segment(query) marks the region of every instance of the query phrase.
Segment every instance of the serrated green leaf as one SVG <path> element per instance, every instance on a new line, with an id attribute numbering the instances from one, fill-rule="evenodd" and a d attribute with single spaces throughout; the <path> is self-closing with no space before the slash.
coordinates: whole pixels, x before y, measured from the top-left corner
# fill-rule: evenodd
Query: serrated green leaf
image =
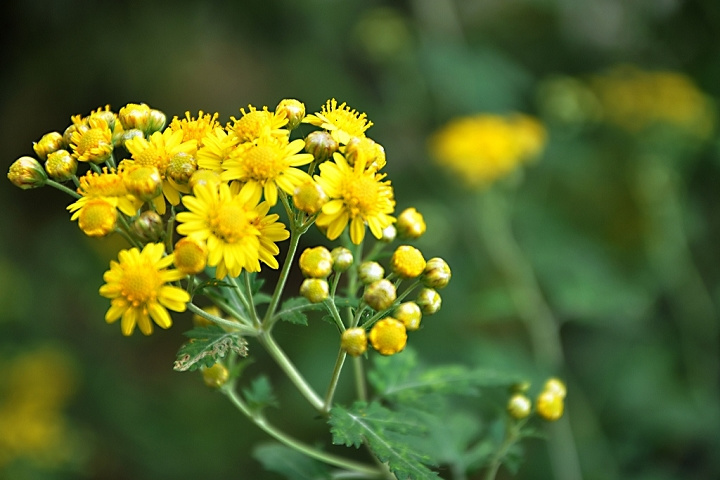
<path id="1" fill-rule="evenodd" d="M 359 447 L 363 442 L 367 444 L 380 461 L 386 462 L 391 471 L 400 480 L 410 479 L 415 480 L 438 479 L 438 475 L 427 467 L 435 463 L 430 455 L 423 450 L 423 441 L 426 429 L 422 421 L 418 421 L 417 417 L 401 410 L 390 410 L 377 403 L 356 402 L 349 410 L 336 405 L 331 411 L 329 421 L 334 444 Z"/>
<path id="2" fill-rule="evenodd" d="M 190 340 L 179 349 L 173 369 L 177 371 L 193 371 L 202 366 L 211 367 L 217 360 L 226 356 L 228 352 L 232 351 L 243 357 L 248 355 L 247 341 L 236 332 L 227 332 L 220 327 L 215 325 L 203 327 L 197 327 L 184 333 Z"/>
<path id="3" fill-rule="evenodd" d="M 254 457 L 262 464 L 265 469 L 282 475 L 289 480 L 327 480 L 332 478 L 328 468 L 325 465 L 290 448 L 276 443 L 270 443 L 261 445 L 255 448 L 253 452 Z"/>
<path id="4" fill-rule="evenodd" d="M 289 299 L 283 303 L 280 310 L 277 315 L 283 320 L 294 324 L 307 325 L 307 317 L 304 312 L 310 310 L 318 310 L 324 308 L 322 303 L 315 304 L 303 297 L 296 297 Z"/>
<path id="5" fill-rule="evenodd" d="M 251 383 L 250 388 L 243 388 L 243 394 L 247 403 L 252 409 L 256 410 L 271 406 L 277 407 L 278 403 L 277 399 L 273 393 L 271 384 L 266 376 L 262 375 L 254 379 Z"/>

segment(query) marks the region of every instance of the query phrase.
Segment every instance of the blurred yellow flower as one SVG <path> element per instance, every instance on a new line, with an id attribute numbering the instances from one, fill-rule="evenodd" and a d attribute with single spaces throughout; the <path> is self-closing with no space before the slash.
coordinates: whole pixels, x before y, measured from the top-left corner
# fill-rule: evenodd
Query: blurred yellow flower
<path id="1" fill-rule="evenodd" d="M 429 147 L 432 155 L 439 164 L 457 175 L 470 187 L 480 187 L 488 185 L 513 171 L 521 164 L 539 154 L 544 147 L 546 140 L 546 131 L 543 125 L 534 118 L 523 114 L 516 114 L 505 116 L 490 114 L 478 114 L 453 119 L 430 138 Z"/>
<path id="2" fill-rule="evenodd" d="M 153 331 L 151 319 L 160 327 L 166 329 L 173 324 L 167 309 L 180 312 L 185 310 L 190 297 L 186 291 L 180 288 L 165 284 L 185 278 L 185 274 L 176 269 L 167 269 L 173 261 L 173 255 L 164 255 L 165 251 L 164 245 L 159 243 L 149 243 L 141 251 L 136 248 L 119 251 L 119 262 L 111 261 L 109 270 L 102 276 L 106 283 L 100 287 L 99 293 L 103 296 L 111 299 L 111 305 L 104 318 L 110 324 L 121 318 L 121 328 L 123 335 L 130 336 L 137 324 L 143 334 L 148 335 Z"/>

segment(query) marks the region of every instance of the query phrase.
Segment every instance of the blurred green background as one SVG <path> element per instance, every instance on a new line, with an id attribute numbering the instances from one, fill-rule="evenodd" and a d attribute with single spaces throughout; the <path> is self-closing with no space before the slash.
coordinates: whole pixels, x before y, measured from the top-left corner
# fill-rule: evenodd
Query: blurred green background
<path id="1" fill-rule="evenodd" d="M 420 0 L 392 1 L 328 0 L 240 2 L 102 2 L 21 0 L 2 3 L 0 21 L 4 34 L 0 80 L 0 160 L 5 171 L 17 157 L 32 154 L 32 143 L 51 130 L 63 130 L 74 116 L 109 104 L 115 111 L 128 102 L 143 102 L 172 116 L 217 111 L 223 123 L 249 104 L 273 108 L 281 98 L 298 98 L 313 112 L 333 96 L 367 115 L 375 124 L 366 134 L 385 146 L 399 210 L 415 205 L 425 216 L 429 232 L 419 243 L 426 256 L 443 256 L 453 268 L 453 283 L 443 294 L 443 309 L 412 336 L 411 343 L 428 362 L 460 362 L 517 371 L 539 383 L 549 375 L 560 375 L 568 384 L 567 408 L 584 479 L 719 478 L 720 416 L 717 303 L 720 299 L 720 215 L 717 210 L 720 174 L 717 133 L 701 139 L 672 132 L 631 135 L 593 124 L 575 111 L 573 92 L 551 96 L 548 82 L 558 78 L 584 78 L 620 64 L 680 72 L 712 98 L 720 96 L 720 4 L 712 0 Z M 0 190 L 0 478 L 19 479 L 271 478 L 250 455 L 252 445 L 268 440 L 221 396 L 203 387 L 199 375 L 172 372 L 172 363 L 190 317 L 180 316 L 174 329 L 123 339 L 118 328 L 103 323 L 107 302 L 96 294 L 117 244 L 84 237 L 65 210 L 69 197 L 50 188 L 23 192 L 5 181 Z M 509 302 L 506 286 L 481 242 L 476 193 L 457 187 L 461 184 L 432 162 L 426 138 L 452 117 L 480 112 L 506 113 L 515 111 L 536 115 L 548 127 L 548 144 L 540 160 L 527 168 L 513 201 L 513 229 L 559 324 L 565 363 L 563 371 L 546 371 L 534 361 L 525 330 Z M 317 328 L 283 327 L 277 336 L 312 382 L 322 383 L 331 371 L 336 340 L 325 324 Z M 325 438 L 326 426 L 305 406 L 270 413 L 278 424 L 286 423 L 304 439 Z M 546 443 L 532 440 L 517 478 L 553 478 Z M 277 386 L 282 405 L 302 402 L 282 384 Z M 258 372 L 265 360 L 261 355 L 250 369 Z"/>

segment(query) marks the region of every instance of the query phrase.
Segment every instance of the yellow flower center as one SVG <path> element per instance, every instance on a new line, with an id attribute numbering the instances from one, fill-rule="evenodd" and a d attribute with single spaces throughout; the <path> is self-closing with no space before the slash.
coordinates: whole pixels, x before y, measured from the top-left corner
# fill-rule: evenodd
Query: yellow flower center
<path id="1" fill-rule="evenodd" d="M 121 282 L 121 295 L 135 307 L 146 304 L 155 300 L 157 296 L 158 289 L 163 283 L 159 276 L 158 272 L 152 265 L 144 264 L 125 265 L 124 272 Z"/>
<path id="2" fill-rule="evenodd" d="M 251 233 L 253 228 L 251 224 L 252 219 L 250 218 L 248 212 L 239 205 L 233 203 L 221 205 L 217 210 L 210 218 L 210 226 L 213 234 L 222 240 L 227 243 L 236 243 Z"/>
<path id="3" fill-rule="evenodd" d="M 102 145 L 108 143 L 107 135 L 102 129 L 91 129 L 83 134 L 77 146 L 77 150 L 80 155 L 82 155 L 89 151 Z"/>
<path id="4" fill-rule="evenodd" d="M 379 185 L 373 178 L 366 176 L 354 177 L 345 181 L 342 190 L 342 196 L 348 209 L 350 210 L 351 217 L 353 217 L 370 212 L 376 207 L 379 199 Z"/>
<path id="5" fill-rule="evenodd" d="M 252 141 L 262 136 L 263 133 L 270 130 L 271 124 L 268 112 L 255 110 L 248 113 L 238 120 L 234 127 L 235 132 L 242 142 L 247 142 Z"/>
<path id="6" fill-rule="evenodd" d="M 283 171 L 285 166 L 276 150 L 270 147 L 261 145 L 252 148 L 246 152 L 243 161 L 249 178 L 261 182 L 267 180 L 276 178 Z"/>
<path id="7" fill-rule="evenodd" d="M 132 156 L 137 164 L 147 166 L 154 166 L 163 174 L 167 167 L 168 159 L 163 156 L 158 154 L 153 148 L 148 148 L 139 154 Z"/>
<path id="8" fill-rule="evenodd" d="M 78 219 L 79 227 L 86 235 L 94 237 L 99 237 L 107 235 L 114 229 L 117 218 L 117 213 L 114 206 L 107 202 L 101 199 L 91 200 L 82 208 Z"/>

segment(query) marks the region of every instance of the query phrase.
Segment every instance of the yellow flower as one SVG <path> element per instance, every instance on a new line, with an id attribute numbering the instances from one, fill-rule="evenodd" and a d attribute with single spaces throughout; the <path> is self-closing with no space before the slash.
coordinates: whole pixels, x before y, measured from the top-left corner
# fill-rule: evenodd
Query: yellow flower
<path id="1" fill-rule="evenodd" d="M 271 137 L 279 139 L 287 139 L 289 135 L 289 131 L 283 128 L 289 122 L 284 109 L 276 113 L 268 111 L 267 107 L 263 107 L 263 110 L 258 110 L 249 104 L 247 113 L 244 109 L 239 109 L 243 115 L 240 119 L 230 117 L 234 124 L 226 126 L 228 130 L 233 132 L 238 138 L 241 143 L 250 142 L 254 142 L 261 138 L 267 137 Z"/>
<path id="2" fill-rule="evenodd" d="M 371 329 L 369 335 L 369 339 L 374 349 L 383 355 L 392 355 L 400 352 L 405 348 L 407 340 L 407 331 L 405 325 L 398 320 L 391 317 L 387 317 L 378 321 Z"/>
<path id="3" fill-rule="evenodd" d="M 240 193 L 234 194 L 226 183 L 217 186 L 210 184 L 202 184 L 195 187 L 192 195 L 183 196 L 183 203 L 190 211 L 178 213 L 177 220 L 180 224 L 177 228 L 179 234 L 205 241 L 208 249 L 208 265 L 216 268 L 215 278 L 223 278 L 227 275 L 237 278 L 243 269 L 250 271 L 259 271 L 261 254 L 265 263 L 272 262 L 271 258 L 277 247 L 270 249 L 270 243 L 279 233 L 273 223 L 277 216 L 265 216 L 267 205 L 260 205 L 246 194 Z"/>
<path id="4" fill-rule="evenodd" d="M 420 250 L 414 247 L 407 245 L 401 245 L 396 249 L 391 258 L 390 262 L 393 272 L 401 278 L 416 278 L 422 274 L 426 266 L 426 262 Z"/>
<path id="5" fill-rule="evenodd" d="M 204 137 L 201 148 L 197 152 L 198 168 L 211 170 L 222 174 L 224 162 L 228 159 L 239 143 L 239 138 L 235 135 L 230 135 L 221 127 L 216 127 Z"/>
<path id="6" fill-rule="evenodd" d="M 97 215 L 101 210 L 96 209 L 102 204 L 108 204 L 130 217 L 135 215 L 142 202 L 129 194 L 121 174 L 106 169 L 101 173 L 89 172 L 80 178 L 78 192 L 82 197 L 66 208 L 72 213 L 71 220 L 75 220 L 84 215 L 83 210 L 93 204 L 95 209 L 94 221 L 87 224 L 95 225 L 88 230 L 82 229 L 87 233 L 92 230 L 97 234 L 108 227 L 111 216 L 113 226 L 115 221 L 115 215 L 108 214 L 107 222 L 101 222 Z M 95 200 L 103 200 L 100 204 Z M 90 220 L 86 216 L 85 221 Z"/>
<path id="7" fill-rule="evenodd" d="M 112 139 L 113 133 L 105 119 L 99 116 L 92 116 L 87 119 L 87 128 L 77 129 L 72 133 L 70 146 L 78 161 L 85 162 L 102 163 L 109 159 L 113 151 L 113 146 Z"/>
<path id="8" fill-rule="evenodd" d="M 261 202 L 255 209 L 258 215 L 253 224 L 259 230 L 260 234 L 259 260 L 270 267 L 276 270 L 279 266 L 276 256 L 279 252 L 279 248 L 275 243 L 288 239 L 290 235 L 285 226 L 282 222 L 278 222 L 279 214 L 268 214 L 271 205 L 267 202 Z"/>
<path id="9" fill-rule="evenodd" d="M 198 148 L 202 148 L 204 138 L 216 128 L 221 126 L 217 121 L 218 113 L 211 114 L 206 114 L 200 109 L 197 118 L 191 117 L 190 112 L 186 112 L 184 119 L 179 119 L 176 115 L 168 127 L 173 131 L 183 131 L 183 142 L 195 140 Z"/>
<path id="10" fill-rule="evenodd" d="M 365 131 L 373 125 L 372 121 L 367 120 L 365 113 L 358 113 L 356 110 L 352 109 L 344 102 L 338 106 L 335 98 L 327 101 L 319 113 L 307 115 L 303 120 L 304 123 L 309 123 L 329 131 L 335 140 L 345 146 L 352 137 L 365 137 Z"/>
<path id="11" fill-rule="evenodd" d="M 361 160 L 351 167 L 340 153 L 335 153 L 333 162 L 325 162 L 319 166 L 320 174 L 314 177 L 331 200 L 323 206 L 316 223 L 321 228 L 327 227 L 326 235 L 331 240 L 337 239 L 350 221 L 350 236 L 353 243 L 360 244 L 364 239 L 366 223 L 376 238 L 381 238 L 384 229 L 396 220 L 390 215 L 394 212 L 395 202 L 390 181 L 383 181 L 385 175 L 367 169 Z"/>
<path id="12" fill-rule="evenodd" d="M 180 193 L 189 193 L 189 188 L 178 184 L 166 176 L 166 170 L 172 158 L 176 155 L 182 153 L 192 155 L 196 155 L 197 144 L 196 140 L 183 141 L 183 131 L 174 131 L 168 128 L 163 132 L 155 132 L 147 140 L 143 137 L 134 137 L 126 141 L 125 146 L 132 156 L 134 163 L 147 166 L 155 166 L 163 178 L 163 194 L 171 205 L 178 205 L 180 201 Z M 156 208 L 161 215 L 165 212 L 165 204 L 162 197 L 158 197 L 153 201 Z"/>
<path id="13" fill-rule="evenodd" d="M 141 251 L 136 248 L 120 251 L 119 262 L 111 261 L 109 270 L 103 276 L 106 284 L 100 287 L 100 295 L 111 299 L 111 305 L 104 318 L 109 324 L 121 319 L 121 329 L 124 336 L 132 335 L 136 324 L 144 335 L 150 335 L 153 330 L 152 321 L 162 328 L 167 329 L 173 324 L 167 309 L 180 312 L 185 310 L 190 297 L 186 291 L 180 288 L 165 284 L 182 279 L 184 274 L 177 269 L 166 269 L 173 261 L 173 255 L 165 255 L 164 245 L 159 243 L 149 243 Z"/>
<path id="14" fill-rule="evenodd" d="M 100 237 L 105 236 L 112 232 L 116 226 L 117 216 L 117 211 L 114 205 L 102 198 L 93 198 L 88 200 L 72 219 L 78 218 L 78 227 L 87 235 L 93 237 Z"/>
<path id="15" fill-rule="evenodd" d="M 469 187 L 480 187 L 485 186 L 510 173 L 522 163 L 533 157 L 543 148 L 545 141 L 545 129 L 537 120 L 525 115 L 504 116 L 488 114 L 477 115 L 457 118 L 448 123 L 431 137 L 429 146 L 432 154 L 438 163 L 458 175 Z"/>
<path id="16" fill-rule="evenodd" d="M 313 155 L 306 153 L 298 153 L 304 148 L 304 141 L 300 139 L 291 142 L 274 140 L 270 137 L 263 137 L 247 148 L 238 148 L 223 164 L 224 171 L 221 176 L 224 181 L 237 180 L 243 183 L 241 193 L 247 193 L 258 202 L 263 194 L 271 206 L 277 203 L 278 187 L 292 196 L 296 187 L 311 180 L 310 175 L 296 167 L 308 164 L 313 160 Z"/>

